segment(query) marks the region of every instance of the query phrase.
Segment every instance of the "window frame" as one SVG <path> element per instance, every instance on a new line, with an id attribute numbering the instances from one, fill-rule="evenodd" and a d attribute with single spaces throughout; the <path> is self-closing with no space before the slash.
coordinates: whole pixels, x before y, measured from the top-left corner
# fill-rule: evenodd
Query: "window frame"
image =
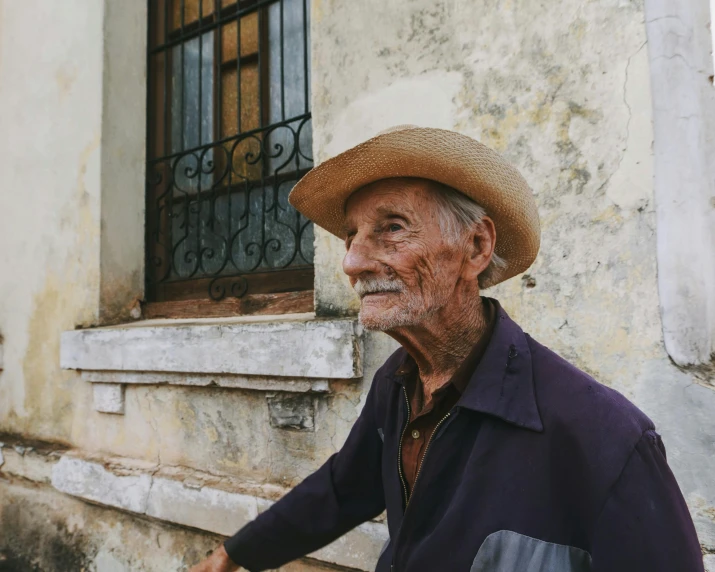
<path id="1" fill-rule="evenodd" d="M 205 194 L 247 195 L 246 202 L 254 191 L 263 192 L 264 205 L 270 190 L 277 198 L 279 185 L 297 180 L 310 170 L 311 165 L 298 169 L 301 158 L 308 159 L 299 149 L 300 130 L 311 121 L 310 100 L 306 99 L 304 117 L 299 117 L 300 125 L 295 139 L 296 169 L 271 174 L 269 160 L 263 160 L 260 177 L 217 184 L 211 191 L 199 190 L 179 198 L 169 197 L 162 213 L 158 202 L 162 195 L 150 189 L 151 170 L 167 180 L 181 155 L 192 152 L 193 146 L 174 152 L 172 142 L 172 49 L 196 39 L 201 43 L 206 34 L 213 31 L 212 52 L 212 122 L 213 134 L 208 144 L 200 137 L 196 149 L 218 149 L 229 141 L 237 144 L 262 132 L 266 138 L 277 127 L 297 122 L 295 118 L 285 118 L 285 107 L 282 111 L 283 121 L 270 123 L 270 96 L 268 11 L 272 5 L 280 3 L 283 18 L 283 0 L 239 0 L 229 3 L 224 0 L 197 0 L 198 14 L 187 24 L 183 19 L 186 0 L 148 0 L 149 22 L 147 33 L 147 159 L 145 233 L 146 301 L 144 315 L 148 318 L 213 317 L 252 314 L 310 312 L 314 310 L 314 264 L 304 264 L 282 268 L 260 268 L 261 261 L 256 270 L 238 274 L 192 276 L 184 279 L 166 279 L 172 271 L 174 261 L 168 255 L 175 247 L 171 234 L 170 211 L 177 201 L 191 201 L 193 196 Z M 243 90 L 242 67 L 258 60 L 258 128 L 239 132 L 243 110 L 239 99 L 236 110 L 238 124 L 234 134 L 225 129 L 222 113 L 224 73 L 231 68 L 236 70 L 238 90 Z M 242 29 L 242 21 L 255 13 L 258 19 L 257 51 L 244 54 L 239 29 L 235 58 L 224 60 L 223 31 L 233 22 Z M 295 253 L 290 261 L 299 256 L 305 259 L 301 244 L 302 234 L 311 223 L 296 215 Z M 303 0 L 304 58 L 309 58 L 307 1 Z M 153 272 L 165 278 L 152 281 L 151 260 L 163 258 L 164 266 Z M 180 28 L 173 29 L 174 15 L 172 3 L 181 1 Z M 305 94 L 309 93 L 309 60 L 305 59 Z M 166 184 L 165 194 L 175 194 L 173 181 Z M 265 209 L 261 223 L 264 235 L 267 216 Z M 227 169 L 233 172 L 236 162 L 230 154 L 232 164 Z M 213 153 L 217 164 L 224 153 Z M 200 112 L 204 100 L 201 95 L 198 103 Z M 158 236 L 169 237 L 162 245 Z M 197 213 L 197 224 L 202 224 Z"/>

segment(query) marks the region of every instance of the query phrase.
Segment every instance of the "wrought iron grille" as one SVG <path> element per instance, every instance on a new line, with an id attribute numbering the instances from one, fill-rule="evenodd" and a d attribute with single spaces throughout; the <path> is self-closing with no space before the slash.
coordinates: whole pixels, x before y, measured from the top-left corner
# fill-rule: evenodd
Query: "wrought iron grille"
<path id="1" fill-rule="evenodd" d="M 297 180 L 313 166 L 309 81 L 309 12 L 306 0 L 149 0 L 147 176 L 147 292 L 149 301 L 236 297 L 251 293 L 271 293 L 312 289 L 313 281 L 313 225 L 288 204 L 287 195 Z"/>

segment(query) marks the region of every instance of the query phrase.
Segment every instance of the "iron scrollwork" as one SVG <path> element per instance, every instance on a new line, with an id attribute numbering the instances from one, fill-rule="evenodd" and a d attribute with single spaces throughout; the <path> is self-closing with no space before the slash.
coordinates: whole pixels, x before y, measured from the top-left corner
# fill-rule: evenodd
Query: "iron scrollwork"
<path id="1" fill-rule="evenodd" d="M 313 225 L 287 202 L 288 194 L 296 182 L 312 165 L 312 159 L 301 140 L 310 119 L 310 114 L 218 143 L 214 143 L 150 162 L 147 177 L 149 196 L 154 198 L 150 211 L 152 218 L 150 280 L 155 283 L 209 277 L 208 296 L 217 301 L 227 296 L 241 297 L 248 292 L 246 274 L 313 265 Z"/>

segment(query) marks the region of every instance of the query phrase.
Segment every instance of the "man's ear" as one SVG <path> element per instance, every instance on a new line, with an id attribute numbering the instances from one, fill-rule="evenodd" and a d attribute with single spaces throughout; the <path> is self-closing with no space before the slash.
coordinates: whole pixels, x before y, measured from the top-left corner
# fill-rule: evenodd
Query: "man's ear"
<path id="1" fill-rule="evenodd" d="M 467 246 L 468 250 L 462 276 L 466 280 L 477 280 L 478 276 L 485 270 L 491 261 L 496 241 L 496 231 L 494 223 L 491 218 L 485 216 L 479 224 L 475 226 L 471 234 L 469 242 Z"/>

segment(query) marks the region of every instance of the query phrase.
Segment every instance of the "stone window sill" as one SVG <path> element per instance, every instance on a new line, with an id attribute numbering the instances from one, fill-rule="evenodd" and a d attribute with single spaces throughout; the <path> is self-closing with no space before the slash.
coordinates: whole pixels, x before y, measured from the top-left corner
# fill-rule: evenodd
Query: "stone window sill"
<path id="1" fill-rule="evenodd" d="M 127 384 L 164 384 L 252 389 L 266 391 L 309 392 L 324 392 L 329 390 L 330 379 L 354 379 L 362 376 L 362 348 L 361 329 L 355 319 L 318 319 L 311 313 L 293 315 L 171 320 L 166 319 L 146 320 L 118 326 L 100 327 L 62 332 L 61 338 L 60 363 L 62 368 L 80 370 L 84 379 L 95 384 L 95 409 L 110 413 L 123 413 L 124 389 Z"/>

